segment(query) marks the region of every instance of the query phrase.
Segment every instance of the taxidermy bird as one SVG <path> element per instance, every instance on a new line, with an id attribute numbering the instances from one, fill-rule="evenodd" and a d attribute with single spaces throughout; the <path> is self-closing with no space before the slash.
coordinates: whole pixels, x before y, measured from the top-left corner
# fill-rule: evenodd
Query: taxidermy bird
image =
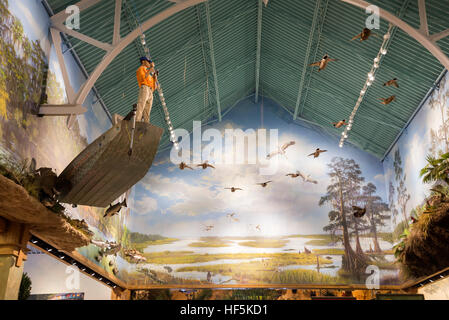
<path id="1" fill-rule="evenodd" d="M 315 180 L 311 179 L 311 175 L 310 174 L 306 176 L 307 175 L 300 173 L 302 172 L 299 172 L 299 176 L 303 179 L 304 182 L 308 182 L 310 183 L 317 184 L 319 183 Z"/>
<path id="2" fill-rule="evenodd" d="M 312 156 L 312 154 L 314 158 L 318 158 L 319 157 L 321 153 L 326 152 L 328 151 L 326 150 L 322 150 L 319 148 L 318 147 L 315 151 L 315 152 L 312 153 L 307 156 Z"/>
<path id="3" fill-rule="evenodd" d="M 292 178 L 296 178 L 300 176 L 300 172 L 298 171 L 295 172 L 297 173 L 290 173 L 286 174 L 286 176 L 290 176 Z"/>
<path id="4" fill-rule="evenodd" d="M 342 121 L 332 123 L 335 128 L 341 128 L 343 126 L 348 125 L 348 124 L 345 119 L 344 120 L 340 120 Z"/>
<path id="5" fill-rule="evenodd" d="M 203 170 L 207 169 L 209 167 L 214 169 L 216 168 L 212 165 L 207 162 L 209 161 L 206 161 L 201 164 L 196 165 L 199 167 L 202 167 Z"/>
<path id="6" fill-rule="evenodd" d="M 234 192 L 238 190 L 242 190 L 244 189 L 233 187 L 229 187 L 231 188 L 224 188 L 230 190 L 232 191 L 230 192 Z"/>
<path id="7" fill-rule="evenodd" d="M 103 217 L 111 217 L 119 213 L 122 207 L 127 207 L 126 199 L 124 199 L 123 202 L 118 202 L 117 204 L 113 205 L 111 204 L 109 208 L 106 211 Z"/>
<path id="8" fill-rule="evenodd" d="M 383 84 L 383 86 L 393 86 L 397 88 L 399 88 L 398 81 L 397 83 L 398 79 L 396 78 L 393 79 L 388 81 Z"/>
<path id="9" fill-rule="evenodd" d="M 269 154 L 268 154 L 266 158 L 269 159 L 270 159 L 276 155 L 279 154 L 286 156 L 286 149 L 291 146 L 295 144 L 295 141 L 291 141 L 284 144 L 276 151 L 272 152 Z"/>
<path id="10" fill-rule="evenodd" d="M 268 181 L 261 183 L 257 183 L 257 185 L 259 185 L 263 187 L 264 188 L 268 186 L 268 184 L 272 182 L 273 181 Z"/>
<path id="11" fill-rule="evenodd" d="M 311 64 L 308 66 L 315 66 L 319 67 L 318 71 L 324 70 L 327 66 L 329 62 L 334 61 L 338 61 L 338 59 L 331 59 L 328 54 L 325 54 L 321 60 L 317 62 Z"/>
<path id="12" fill-rule="evenodd" d="M 359 34 L 353 37 L 351 40 L 352 41 L 357 39 L 360 38 L 360 42 L 367 40 L 368 40 L 371 35 L 373 35 L 377 37 L 377 34 L 373 33 L 371 29 L 367 28 L 363 28 L 362 32 Z"/>
<path id="13" fill-rule="evenodd" d="M 188 168 L 192 170 L 194 169 L 186 164 L 187 163 L 181 162 L 179 165 L 179 169 L 184 170 L 186 168 Z"/>
<path id="14" fill-rule="evenodd" d="M 383 101 L 381 103 L 385 105 L 387 105 L 394 101 L 395 101 L 396 98 L 394 94 L 393 96 L 392 96 L 388 98 L 383 98 L 379 99 Z"/>
<path id="15" fill-rule="evenodd" d="M 366 206 L 365 208 L 361 208 L 357 206 L 352 206 L 354 216 L 357 218 L 360 218 L 364 216 L 366 212 Z"/>

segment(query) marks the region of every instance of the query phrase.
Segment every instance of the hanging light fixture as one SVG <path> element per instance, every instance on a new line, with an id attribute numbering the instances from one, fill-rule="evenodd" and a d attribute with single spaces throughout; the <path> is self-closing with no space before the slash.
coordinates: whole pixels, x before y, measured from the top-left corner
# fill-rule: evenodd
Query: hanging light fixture
<path id="1" fill-rule="evenodd" d="M 368 73 L 367 78 L 363 87 L 360 92 L 359 98 L 358 98 L 355 106 L 349 118 L 349 124 L 342 133 L 339 145 L 340 148 L 343 147 L 345 141 L 348 137 L 348 132 L 351 131 L 354 122 L 354 118 L 358 109 L 363 101 L 363 100 L 368 88 L 372 85 L 375 80 L 375 75 L 377 71 L 380 66 L 381 59 L 387 54 L 387 49 L 388 41 L 391 37 L 391 32 L 394 25 L 390 24 L 387 33 L 383 37 L 383 42 L 381 46 L 377 56 L 374 58 L 374 62 L 370 72 Z"/>

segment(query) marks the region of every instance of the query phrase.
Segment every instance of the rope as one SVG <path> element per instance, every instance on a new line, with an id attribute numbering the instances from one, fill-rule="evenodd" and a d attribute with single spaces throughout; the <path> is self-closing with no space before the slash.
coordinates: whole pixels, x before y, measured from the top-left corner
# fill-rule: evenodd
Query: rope
<path id="1" fill-rule="evenodd" d="M 176 137 L 174 133 L 174 129 L 171 121 L 168 109 L 166 105 L 164 96 L 163 95 L 163 91 L 158 79 L 157 79 L 156 83 L 156 87 L 165 117 L 164 118 L 170 134 L 170 140 L 173 144 L 176 150 L 180 149 L 177 140 L 176 142 Z M 151 56 L 149 52 L 149 48 L 147 47 L 145 39 L 145 35 L 143 32 L 142 26 L 136 5 L 132 0 L 133 7 L 136 12 L 137 21 L 140 32 L 141 44 L 144 50 L 146 57 L 152 60 Z M 184 75 L 184 82 L 185 80 L 185 73 Z"/>

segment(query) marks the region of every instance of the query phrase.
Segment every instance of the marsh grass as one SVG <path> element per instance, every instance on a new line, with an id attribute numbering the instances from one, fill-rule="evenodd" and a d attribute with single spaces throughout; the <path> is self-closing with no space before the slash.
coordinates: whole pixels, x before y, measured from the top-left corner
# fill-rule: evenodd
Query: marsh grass
<path id="1" fill-rule="evenodd" d="M 179 240 L 180 239 L 172 238 L 163 238 L 165 239 L 151 240 L 139 243 L 131 243 L 131 246 L 135 249 L 141 252 L 143 252 L 146 247 L 154 245 L 158 245 L 169 244 Z"/>
<path id="2" fill-rule="evenodd" d="M 252 247 L 259 248 L 280 248 L 285 246 L 289 241 L 290 240 L 272 239 L 261 239 L 254 241 L 250 241 L 240 242 L 239 245 L 242 246 Z"/>
<path id="3" fill-rule="evenodd" d="M 313 270 L 300 270 L 302 269 L 278 271 L 277 266 L 278 264 L 271 260 L 266 261 L 256 261 L 238 264 L 227 264 L 204 266 L 198 266 L 184 267 L 177 270 L 179 272 L 199 271 L 200 272 L 210 272 L 227 276 L 231 276 L 232 278 L 240 283 L 261 283 L 280 284 L 297 283 L 306 284 L 310 283 L 333 284 L 342 283 L 341 279 L 320 273 Z"/>
<path id="4" fill-rule="evenodd" d="M 160 264 L 189 264 L 213 261 L 224 259 L 236 259 L 240 260 L 247 259 L 262 258 L 266 259 L 266 262 L 272 264 L 276 264 L 276 266 L 282 266 L 295 264 L 300 265 L 311 265 L 316 264 L 316 256 L 312 254 L 284 253 L 247 253 L 225 254 L 197 254 L 190 251 L 166 251 L 164 252 L 159 252 L 145 253 L 143 254 L 147 259 L 149 263 Z M 329 264 L 333 261 L 320 257 L 320 264 Z"/>
<path id="5" fill-rule="evenodd" d="M 219 238 L 215 237 L 203 237 L 197 242 L 193 242 L 188 245 L 190 247 L 228 247 L 230 243 L 230 241 L 223 240 Z"/>

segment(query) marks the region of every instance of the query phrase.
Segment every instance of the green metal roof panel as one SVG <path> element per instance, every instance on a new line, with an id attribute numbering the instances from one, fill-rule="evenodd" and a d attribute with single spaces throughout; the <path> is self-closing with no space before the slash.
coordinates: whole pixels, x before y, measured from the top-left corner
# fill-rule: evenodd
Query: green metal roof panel
<path id="1" fill-rule="evenodd" d="M 321 0 L 321 9 L 328 3 L 326 11 L 318 11 L 317 27 L 322 27 L 322 33 L 314 32 L 309 52 L 307 51 L 317 0 L 272 0 L 262 10 L 262 23 L 259 94 L 269 97 L 293 114 L 299 97 L 298 116 L 317 124 L 331 134 L 340 135 L 340 131 L 331 126 L 331 122 L 348 118 L 354 106 L 382 42 L 382 37 L 389 25 L 381 19 L 381 29 L 374 32 L 380 35 L 363 42 L 349 40 L 362 31 L 367 16 L 365 11 L 338 0 Z M 205 4 L 201 3 L 176 14 L 145 32 L 147 44 L 160 72 L 160 79 L 174 126 L 192 130 L 192 120 L 208 121 L 217 118 L 217 106 L 211 61 Z M 401 30 L 397 29 L 376 76 L 376 80 L 367 92 L 357 114 L 348 141 L 380 158 L 384 155 L 443 69 L 440 63 L 417 42 Z M 210 17 L 222 116 L 241 99 L 255 92 L 258 0 L 236 1 L 209 0 Z M 138 39 L 120 53 L 94 85 L 111 113 L 126 114 L 137 99 L 137 87 L 135 74 L 143 50 Z M 81 28 L 80 32 L 98 40 L 111 43 L 112 38 L 115 1 L 104 0 L 81 13 Z M 173 5 L 171 1 L 123 0 L 120 36 L 126 36 L 141 22 Z M 420 21 L 417 0 L 372 0 L 371 2 L 396 15 L 402 11 L 402 18 L 412 26 L 419 27 Z M 449 0 L 426 0 L 430 33 L 436 33 L 449 28 Z M 106 52 L 69 36 L 70 41 L 88 73 L 92 72 Z M 307 64 L 319 60 L 326 52 L 340 61 L 330 63 L 326 70 L 319 72 L 314 68 L 303 69 L 307 57 Z M 156 96 L 151 116 L 153 124 L 165 127 L 162 110 Z M 64 10 L 68 5 L 75 4 L 76 0 L 47 0 L 55 13 Z M 400 88 L 385 88 L 381 84 L 394 77 L 399 78 Z M 398 100 L 387 106 L 380 104 L 379 98 L 397 95 Z M 449 53 L 449 38 L 437 41 L 444 52 Z M 165 129 L 161 147 L 170 146 Z M 305 75 L 301 92 L 299 90 L 303 71 Z"/>

